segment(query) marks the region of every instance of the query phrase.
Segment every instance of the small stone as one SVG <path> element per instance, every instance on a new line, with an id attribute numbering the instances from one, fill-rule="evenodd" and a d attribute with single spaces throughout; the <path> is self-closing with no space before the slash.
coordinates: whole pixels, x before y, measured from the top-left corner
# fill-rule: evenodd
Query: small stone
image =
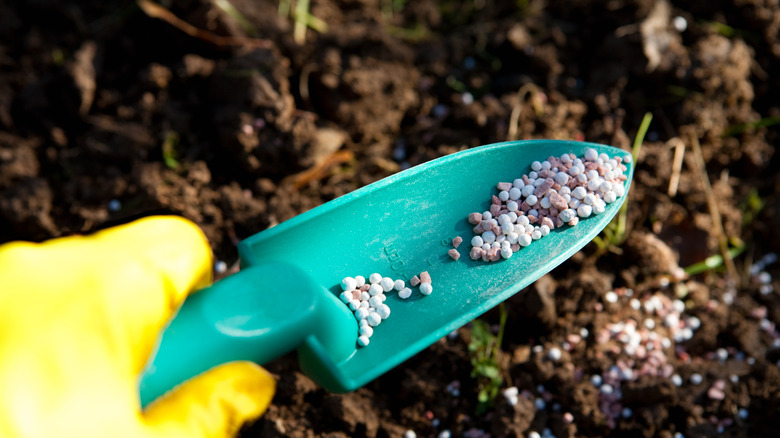
<path id="1" fill-rule="evenodd" d="M 724 392 L 725 385 L 725 381 L 721 380 L 716 380 L 710 388 L 708 389 L 707 394 L 710 399 L 717 400 L 723 400 L 725 397 L 725 390 Z"/>
<path id="2" fill-rule="evenodd" d="M 687 25 L 688 25 L 687 21 L 684 17 L 680 16 L 677 16 L 673 18 L 673 25 L 675 29 L 679 32 L 683 32 L 687 29 Z"/>

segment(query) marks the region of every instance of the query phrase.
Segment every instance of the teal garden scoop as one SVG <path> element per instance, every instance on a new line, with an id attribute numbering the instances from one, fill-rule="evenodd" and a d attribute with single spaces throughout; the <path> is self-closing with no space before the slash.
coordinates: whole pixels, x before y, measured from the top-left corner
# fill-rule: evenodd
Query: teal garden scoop
<path id="1" fill-rule="evenodd" d="M 511 181 L 530 172 L 530 163 L 569 153 L 582 157 L 587 147 L 614 156 L 627 156 L 627 152 L 605 145 L 571 141 L 533 140 L 502 143 L 473 148 L 421 164 L 350 193 L 241 241 L 238 247 L 242 270 L 189 297 L 164 332 L 156 352 L 140 379 L 141 403 L 145 405 L 182 382 L 214 366 L 234 360 L 248 360 L 263 364 L 297 349 L 301 371 L 332 393 L 356 390 L 503 301 L 560 264 L 593 239 L 612 219 L 627 196 L 607 205 L 604 213 L 581 220 L 577 226 L 557 229 L 506 259 L 495 262 L 472 261 L 468 255 L 473 226 L 467 221 L 468 213 L 487 210 L 498 181 Z M 415 287 L 411 297 L 402 301 L 395 292 L 386 293 L 391 315 L 376 327 L 367 347 L 357 347 L 358 321 L 339 297 L 341 278 L 374 273 L 405 281 L 425 270 L 432 276 L 433 294 L 423 297 Z M 447 253 L 455 236 L 464 238 L 459 261 L 452 260 Z M 628 164 L 626 194 L 633 174 L 633 164 Z"/>

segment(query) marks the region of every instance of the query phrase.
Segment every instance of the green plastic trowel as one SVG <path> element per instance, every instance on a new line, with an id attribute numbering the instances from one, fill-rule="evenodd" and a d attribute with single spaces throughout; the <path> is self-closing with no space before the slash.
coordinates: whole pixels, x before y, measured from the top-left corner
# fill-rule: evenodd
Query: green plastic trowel
<path id="1" fill-rule="evenodd" d="M 145 405 L 182 382 L 214 366 L 234 360 L 248 360 L 263 364 L 297 349 L 301 371 L 332 393 L 355 390 L 502 302 L 560 264 L 593 239 L 612 220 L 627 196 L 607 205 L 604 213 L 581 220 L 577 226 L 559 228 L 505 260 L 489 263 L 471 260 L 468 255 L 472 233 L 467 217 L 470 212 L 487 210 L 498 181 L 510 181 L 530 172 L 530 163 L 570 152 L 582 157 L 588 147 L 613 157 L 629 155 L 624 151 L 604 145 L 571 141 L 533 140 L 502 143 L 473 148 L 419 165 L 379 181 L 320 206 L 242 241 L 238 246 L 242 270 L 189 297 L 164 332 L 158 348 L 140 380 L 141 404 Z M 376 327 L 367 347 L 357 347 L 358 321 L 339 298 L 341 278 L 374 273 L 405 281 L 425 270 L 432 276 L 433 294 L 424 296 L 417 290 L 405 301 L 392 292 L 386 294 L 391 315 Z M 447 253 L 455 236 L 463 237 L 459 261 L 452 260 Z M 633 164 L 628 164 L 626 194 L 633 175 Z"/>

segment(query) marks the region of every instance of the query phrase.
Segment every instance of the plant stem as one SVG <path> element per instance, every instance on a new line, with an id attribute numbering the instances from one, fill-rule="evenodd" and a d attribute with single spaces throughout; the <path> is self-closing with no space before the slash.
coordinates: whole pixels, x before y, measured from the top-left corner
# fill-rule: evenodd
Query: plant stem
<path id="1" fill-rule="evenodd" d="M 736 268 L 729 252 L 728 241 L 722 224 L 722 220 L 707 172 L 698 138 L 695 133 L 691 132 L 690 137 L 698 172 L 703 185 L 706 198 L 713 224 L 713 230 L 718 240 L 720 251 L 729 276 L 732 282 L 738 283 L 739 279 Z"/>
<path id="2" fill-rule="evenodd" d="M 653 117 L 652 112 L 647 112 L 644 116 L 636 135 L 634 141 L 632 148 L 632 159 L 634 167 L 638 163 L 639 153 L 645 137 Z M 619 211 L 616 233 L 615 234 L 618 245 L 623 243 L 625 239 L 627 218 L 628 200 L 625 201 Z"/>
<path id="3" fill-rule="evenodd" d="M 303 44 L 305 40 L 307 25 L 307 17 L 309 9 L 309 0 L 297 0 L 295 7 L 295 15 L 294 19 L 295 23 L 294 28 L 294 40 L 299 44 Z"/>
<path id="4" fill-rule="evenodd" d="M 499 306 L 500 317 L 499 324 L 499 330 L 497 336 L 496 354 L 500 353 L 500 346 L 501 346 L 508 314 L 504 301 Z"/>

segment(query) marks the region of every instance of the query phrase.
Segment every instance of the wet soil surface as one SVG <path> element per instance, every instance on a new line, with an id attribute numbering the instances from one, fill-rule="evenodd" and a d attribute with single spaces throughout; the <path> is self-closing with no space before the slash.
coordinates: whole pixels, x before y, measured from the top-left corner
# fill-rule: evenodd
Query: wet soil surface
<path id="1" fill-rule="evenodd" d="M 341 395 L 326 393 L 299 371 L 293 355 L 267 365 L 279 380 L 278 392 L 266 415 L 242 431 L 244 437 L 420 437 L 623 436 L 774 436 L 780 411 L 780 285 L 775 253 L 780 247 L 780 163 L 775 150 L 779 142 L 780 6 L 773 0 L 667 1 L 421 1 L 313 0 L 309 12 L 328 28 L 308 31 L 296 42 L 294 21 L 275 2 L 231 0 L 237 14 L 207 0 L 171 0 L 158 3 L 182 21 L 163 20 L 134 2 L 40 1 L 0 3 L 0 240 L 37 240 L 90 231 L 152 212 L 170 212 L 190 218 L 205 230 L 220 266 L 236 269 L 236 242 L 332 199 L 408 167 L 466 148 L 511 139 L 549 138 L 597 141 L 630 150 L 646 112 L 654 116 L 638 156 L 635 180 L 629 196 L 625 238 L 595 243 L 505 303 L 508 319 L 497 363 L 503 381 L 492 404 L 477 403 L 478 381 L 472 373 L 472 325 L 465 326 L 357 392 Z M 722 247 L 739 248 L 730 274 L 722 262 L 697 275 L 681 270 L 722 252 Z M 491 310 L 481 318 L 498 329 L 499 310 Z"/>

